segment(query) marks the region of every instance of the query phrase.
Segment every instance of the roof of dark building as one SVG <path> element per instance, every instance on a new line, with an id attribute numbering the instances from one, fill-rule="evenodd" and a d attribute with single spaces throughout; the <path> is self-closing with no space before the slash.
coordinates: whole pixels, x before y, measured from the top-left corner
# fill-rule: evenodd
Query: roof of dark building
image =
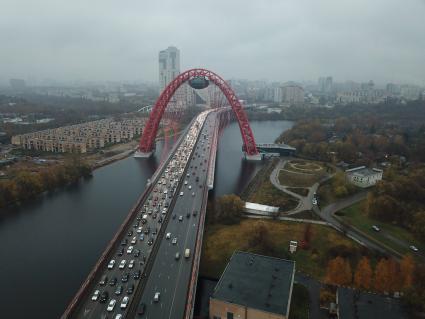
<path id="1" fill-rule="evenodd" d="M 286 315 L 289 306 L 293 277 L 295 270 L 295 262 L 288 260 L 254 254 L 240 251 L 236 251 L 232 256 L 214 291 L 212 298 L 268 312 Z"/>
<path id="2" fill-rule="evenodd" d="M 403 310 L 399 301 L 399 300 L 385 296 L 361 292 L 352 289 L 344 288 L 338 288 L 338 303 L 340 319 L 375 319 L 379 318 L 392 319 L 407 319 L 407 315 Z"/>

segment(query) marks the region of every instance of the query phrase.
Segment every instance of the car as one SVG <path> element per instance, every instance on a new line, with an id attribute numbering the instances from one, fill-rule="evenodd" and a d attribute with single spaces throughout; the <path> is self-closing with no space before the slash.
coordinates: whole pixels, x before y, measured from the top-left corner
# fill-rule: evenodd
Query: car
<path id="1" fill-rule="evenodd" d="M 183 221 L 183 216 L 181 214 L 179 217 L 179 221 Z"/>
<path id="2" fill-rule="evenodd" d="M 141 241 L 144 241 L 144 234 L 141 234 L 139 237 L 140 242 Z"/>
<path id="3" fill-rule="evenodd" d="M 128 286 L 127 289 L 127 294 L 132 294 L 134 290 L 134 285 L 132 284 Z"/>
<path id="4" fill-rule="evenodd" d="M 171 234 L 169 231 L 166 235 L 166 239 L 170 239 L 171 238 Z"/>
<path id="5" fill-rule="evenodd" d="M 184 254 L 185 258 L 189 258 L 190 256 L 190 249 L 186 248 L 188 249 L 185 249 L 185 253 Z"/>
<path id="6" fill-rule="evenodd" d="M 124 273 L 122 276 L 121 281 L 123 282 L 127 282 L 129 278 L 129 273 Z"/>
<path id="7" fill-rule="evenodd" d="M 115 264 L 115 260 L 114 259 L 110 260 L 110 261 L 108 265 L 108 269 L 113 269 L 113 268 Z"/>
<path id="8" fill-rule="evenodd" d="M 146 305 L 145 303 L 141 303 L 138 308 L 137 313 L 139 315 L 143 315 L 146 311 Z"/>
<path id="9" fill-rule="evenodd" d="M 93 301 L 97 301 L 99 297 L 100 293 L 100 290 L 96 290 L 93 295 L 91 299 Z"/>
<path id="10" fill-rule="evenodd" d="M 101 286 L 106 285 L 107 281 L 108 281 L 108 277 L 105 275 L 104 274 L 101 278 L 101 279 L 99 283 Z"/>
<path id="11" fill-rule="evenodd" d="M 140 254 L 140 250 L 139 249 L 135 249 L 134 257 L 138 257 Z"/>
<path id="12" fill-rule="evenodd" d="M 134 236 L 131 241 L 132 246 L 133 245 L 136 244 L 137 240 L 137 238 L 138 237 Z"/>
<path id="13" fill-rule="evenodd" d="M 129 246 L 127 250 L 127 254 L 131 254 L 132 252 L 134 247 L 133 246 Z"/>
<path id="14" fill-rule="evenodd" d="M 126 238 L 122 240 L 121 243 L 122 246 L 126 246 L 128 242 L 128 241 Z"/>
<path id="15" fill-rule="evenodd" d="M 175 236 L 172 240 L 172 244 L 175 245 L 177 244 L 177 239 Z"/>
<path id="16" fill-rule="evenodd" d="M 410 249 L 415 252 L 418 252 L 419 250 L 416 246 L 412 245 L 408 247 L 410 248 Z"/>
<path id="17" fill-rule="evenodd" d="M 126 264 L 126 260 L 124 259 L 125 260 L 121 260 L 119 267 L 119 269 L 124 269 Z"/>
<path id="18" fill-rule="evenodd" d="M 180 258 L 180 253 L 178 252 L 176 252 L 175 257 L 176 260 L 179 260 Z"/>
<path id="19" fill-rule="evenodd" d="M 121 302 L 120 307 L 121 309 L 125 309 L 126 308 L 128 304 L 129 298 L 128 296 L 125 296 Z"/>
<path id="20" fill-rule="evenodd" d="M 133 274 L 133 278 L 137 280 L 138 279 L 140 279 L 141 273 L 141 271 L 139 270 L 135 271 Z"/>
<path id="21" fill-rule="evenodd" d="M 188 187 L 189 190 L 193 188 L 192 187 L 190 184 Z"/>
<path id="22" fill-rule="evenodd" d="M 154 301 L 155 302 L 159 302 L 160 298 L 160 293 L 158 292 L 156 292 L 154 296 L 153 302 Z"/>
<path id="23" fill-rule="evenodd" d="M 123 287 L 122 285 L 118 285 L 115 291 L 115 295 L 121 295 L 123 291 Z"/>
<path id="24" fill-rule="evenodd" d="M 161 216 L 160 218 L 159 216 L 158 223 L 162 223 L 163 220 Z"/>
<path id="25" fill-rule="evenodd" d="M 374 231 L 379 232 L 380 230 L 380 229 L 377 225 L 373 225 L 372 228 Z"/>
<path id="26" fill-rule="evenodd" d="M 197 216 L 197 211 L 195 209 L 192 214 L 194 215 L 192 216 Z"/>
<path id="27" fill-rule="evenodd" d="M 184 194 L 184 192 L 180 192 L 180 196 L 183 196 Z"/>
<path id="28" fill-rule="evenodd" d="M 312 202 L 313 205 L 317 205 L 317 200 L 315 199 L 313 199 Z"/>
<path id="29" fill-rule="evenodd" d="M 188 181 L 186 179 L 184 182 L 184 185 L 187 185 L 188 183 Z"/>
<path id="30" fill-rule="evenodd" d="M 138 227 L 137 232 L 138 233 L 142 233 L 142 231 L 143 227 Z"/>
<path id="31" fill-rule="evenodd" d="M 122 256 L 124 252 L 124 249 L 122 248 L 118 251 L 117 255 L 120 256 Z"/>
<path id="32" fill-rule="evenodd" d="M 150 227 L 147 227 L 144 232 L 145 234 L 149 234 L 150 231 Z"/>
<path id="33" fill-rule="evenodd" d="M 108 300 L 109 296 L 109 295 L 107 291 L 103 291 L 100 296 L 99 301 L 99 302 L 104 303 Z"/>
<path id="34" fill-rule="evenodd" d="M 122 314 L 115 314 L 117 315 L 113 318 L 116 319 L 122 319 L 122 317 L 123 319 Z"/>
<path id="35" fill-rule="evenodd" d="M 153 243 L 153 238 L 150 238 L 148 241 L 148 244 L 150 247 Z"/>
<path id="36" fill-rule="evenodd" d="M 108 312 L 112 312 L 115 306 L 116 302 L 115 298 L 114 300 L 113 298 L 109 303 L 107 309 Z"/>
<path id="37" fill-rule="evenodd" d="M 134 260 L 130 260 L 129 265 L 128 263 L 128 268 L 131 269 L 134 267 L 134 263 L 135 261 Z"/>
<path id="38" fill-rule="evenodd" d="M 174 214 L 172 218 L 175 219 L 176 218 L 176 214 Z"/>
<path id="39" fill-rule="evenodd" d="M 195 192 L 192 192 L 192 196 L 195 196 Z"/>
<path id="40" fill-rule="evenodd" d="M 109 285 L 111 286 L 115 286 L 117 282 L 117 278 L 115 277 L 111 278 L 111 280 L 109 281 Z"/>
<path id="41" fill-rule="evenodd" d="M 133 231 L 131 230 L 126 234 L 130 237 L 133 235 Z"/>

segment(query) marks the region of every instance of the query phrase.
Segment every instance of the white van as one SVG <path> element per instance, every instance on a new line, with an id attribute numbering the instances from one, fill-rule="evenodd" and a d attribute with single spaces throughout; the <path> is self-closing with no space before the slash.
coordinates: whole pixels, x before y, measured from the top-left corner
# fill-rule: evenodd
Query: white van
<path id="1" fill-rule="evenodd" d="M 185 255 L 184 253 L 185 258 L 189 258 L 190 256 L 190 249 L 186 248 L 188 249 L 185 249 Z"/>

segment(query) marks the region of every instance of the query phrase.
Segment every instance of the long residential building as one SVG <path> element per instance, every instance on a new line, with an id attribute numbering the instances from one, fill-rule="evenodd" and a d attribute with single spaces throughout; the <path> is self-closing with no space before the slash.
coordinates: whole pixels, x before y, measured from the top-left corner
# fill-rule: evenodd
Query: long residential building
<path id="1" fill-rule="evenodd" d="M 124 141 L 128 141 L 141 134 L 145 122 L 145 118 L 128 118 L 120 120 L 105 119 L 51 129 L 25 134 L 13 136 L 11 142 L 15 145 L 27 150 L 35 150 L 60 153 L 85 153 L 90 150 L 102 148 L 109 144 L 114 144 Z"/>

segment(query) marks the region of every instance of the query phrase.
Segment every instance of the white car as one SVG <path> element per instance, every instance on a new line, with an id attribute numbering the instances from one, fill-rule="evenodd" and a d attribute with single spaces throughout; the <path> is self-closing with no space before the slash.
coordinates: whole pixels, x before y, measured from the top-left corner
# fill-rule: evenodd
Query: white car
<path id="1" fill-rule="evenodd" d="M 408 247 L 410 248 L 410 249 L 415 252 L 418 252 L 419 250 L 416 246 L 412 245 Z"/>
<path id="2" fill-rule="evenodd" d="M 179 217 L 179 221 L 183 221 L 183 216 L 181 214 Z"/>
<path id="3" fill-rule="evenodd" d="M 172 239 L 172 243 L 173 245 L 177 244 L 177 238 L 175 237 Z"/>
<path id="4" fill-rule="evenodd" d="M 373 224 L 372 228 L 374 231 L 379 232 L 380 230 L 380 228 L 378 226 L 374 225 Z"/>
<path id="5" fill-rule="evenodd" d="M 108 265 L 108 269 L 113 269 L 113 268 L 115 264 L 115 260 L 111 260 Z"/>
<path id="6" fill-rule="evenodd" d="M 156 292 L 154 296 L 154 302 L 159 302 L 160 298 L 160 293 L 158 292 Z"/>
<path id="7" fill-rule="evenodd" d="M 120 262 L 119 269 L 124 269 L 126 264 L 126 260 L 123 260 Z"/>
<path id="8" fill-rule="evenodd" d="M 170 239 L 171 238 L 171 234 L 169 231 L 166 235 L 166 239 Z"/>
<path id="9" fill-rule="evenodd" d="M 184 182 L 184 185 L 187 185 L 188 183 L 188 181 L 186 179 Z"/>
<path id="10" fill-rule="evenodd" d="M 195 192 L 192 192 L 192 196 L 195 196 Z"/>
<path id="11" fill-rule="evenodd" d="M 184 194 L 184 192 L 180 192 L 180 196 L 183 196 Z"/>
<path id="12" fill-rule="evenodd" d="M 100 291 L 98 290 L 96 290 L 93 295 L 91 299 L 93 301 L 97 301 L 99 297 L 100 293 Z"/>
<path id="13" fill-rule="evenodd" d="M 115 298 L 114 300 L 113 298 L 109 303 L 107 309 L 108 312 L 112 312 L 115 306 L 116 302 Z"/>
<path id="14" fill-rule="evenodd" d="M 141 233 L 143 228 L 141 225 L 139 228 L 138 226 L 137 233 Z"/>
<path id="15" fill-rule="evenodd" d="M 132 252 L 134 247 L 133 246 L 129 246 L 127 250 L 127 254 L 131 254 Z"/>
<path id="16" fill-rule="evenodd" d="M 131 269 L 134 267 L 134 263 L 135 261 L 134 260 L 130 260 L 129 265 L 128 263 L 128 268 Z"/>
<path id="17" fill-rule="evenodd" d="M 132 245 L 136 244 L 137 238 L 138 237 L 134 236 L 131 241 L 131 244 L 134 244 Z"/>
<path id="18" fill-rule="evenodd" d="M 188 187 L 189 190 L 193 188 L 192 187 L 190 184 Z"/>
<path id="19" fill-rule="evenodd" d="M 125 296 L 122 301 L 120 307 L 122 308 L 120 309 L 124 309 L 126 308 L 128 304 L 129 298 L 128 296 Z"/>

